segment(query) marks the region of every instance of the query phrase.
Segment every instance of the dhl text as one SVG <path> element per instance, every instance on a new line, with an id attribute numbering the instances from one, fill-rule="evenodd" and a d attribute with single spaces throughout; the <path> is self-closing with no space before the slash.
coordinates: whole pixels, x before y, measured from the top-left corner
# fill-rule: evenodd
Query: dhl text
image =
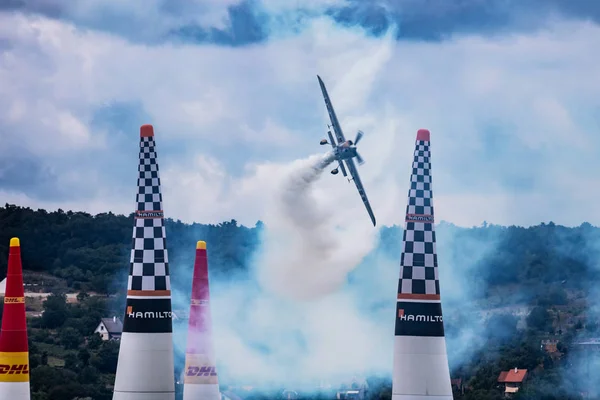
<path id="1" fill-rule="evenodd" d="M 216 376 L 217 374 L 216 372 L 215 367 L 205 366 L 201 367 L 195 366 L 189 366 L 186 373 L 186 376 Z"/>
<path id="2" fill-rule="evenodd" d="M 27 364 L 16 364 L 10 365 L 4 364 L 0 364 L 0 375 L 10 374 L 8 375 L 17 374 L 29 374 L 29 369 Z"/>
<path id="3" fill-rule="evenodd" d="M 5 297 L 4 299 L 4 303 L 13 304 L 24 303 L 24 297 Z"/>

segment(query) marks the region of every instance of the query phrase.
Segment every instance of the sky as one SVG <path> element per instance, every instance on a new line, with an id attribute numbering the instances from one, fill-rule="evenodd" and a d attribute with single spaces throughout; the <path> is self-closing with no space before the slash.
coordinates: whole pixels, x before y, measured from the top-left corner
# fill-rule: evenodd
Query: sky
<path id="1" fill-rule="evenodd" d="M 323 78 L 347 138 L 353 138 L 358 128 L 366 132 L 358 148 L 366 163 L 358 168 L 380 225 L 403 224 L 416 130 L 430 129 L 435 217 L 464 227 L 489 223 L 528 226 L 550 221 L 572 227 L 586 221 L 599 226 L 600 164 L 600 76 L 597 72 L 600 56 L 600 4 L 582 0 L 373 0 L 240 1 L 236 0 L 93 0 L 66 2 L 59 0 L 7 0 L 0 5 L 0 202 L 53 210 L 130 213 L 135 206 L 139 128 L 144 123 L 154 124 L 166 216 L 187 222 L 218 223 L 232 218 L 249 227 L 264 219 L 281 173 L 292 163 L 325 151 L 318 143 L 326 134 L 327 116 L 316 75 Z M 336 212 L 370 222 L 353 184 L 327 173 L 319 180 L 315 195 Z"/>

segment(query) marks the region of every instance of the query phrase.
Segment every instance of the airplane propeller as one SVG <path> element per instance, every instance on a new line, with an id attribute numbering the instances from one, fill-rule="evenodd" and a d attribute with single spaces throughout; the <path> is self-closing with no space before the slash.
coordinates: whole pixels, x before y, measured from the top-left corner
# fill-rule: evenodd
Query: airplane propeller
<path id="1" fill-rule="evenodd" d="M 364 163 L 365 161 L 364 160 L 357 151 L 356 156 L 356 158 L 359 165 L 365 164 Z"/>
<path id="2" fill-rule="evenodd" d="M 360 130 L 358 130 L 354 143 L 355 147 L 363 136 L 365 134 Z"/>
<path id="3" fill-rule="evenodd" d="M 358 142 L 360 141 L 364 134 L 361 130 L 358 130 L 356 137 L 355 136 L 354 146 L 357 146 Z M 365 162 L 358 152 L 356 154 L 357 161 L 359 165 L 361 165 Z"/>

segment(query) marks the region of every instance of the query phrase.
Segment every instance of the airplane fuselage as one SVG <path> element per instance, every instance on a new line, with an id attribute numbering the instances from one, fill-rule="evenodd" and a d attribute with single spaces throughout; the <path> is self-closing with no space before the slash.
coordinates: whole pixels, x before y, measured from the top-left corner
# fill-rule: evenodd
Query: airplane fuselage
<path id="1" fill-rule="evenodd" d="M 336 145 L 335 151 L 336 159 L 340 160 L 344 160 L 353 158 L 357 156 L 357 150 L 355 146 L 351 146 L 348 142 L 350 141 L 347 141 L 337 146 Z"/>
<path id="2" fill-rule="evenodd" d="M 333 133 L 329 129 L 327 133 L 329 140 L 323 138 L 320 142 L 320 145 L 331 145 L 333 152 L 338 164 L 330 173 L 336 176 L 340 170 L 345 178 L 349 172 L 352 179 L 347 180 L 353 181 L 367 210 L 372 223 L 376 227 L 376 220 L 368 200 L 353 159 L 356 158 L 359 165 L 363 165 L 364 161 L 358 152 L 356 146 L 363 136 L 363 132 L 359 129 L 354 140 L 346 140 L 343 133 L 324 84 L 320 77 L 317 76 L 330 119 L 331 125 L 328 124 L 328 128 L 333 128 Z"/>

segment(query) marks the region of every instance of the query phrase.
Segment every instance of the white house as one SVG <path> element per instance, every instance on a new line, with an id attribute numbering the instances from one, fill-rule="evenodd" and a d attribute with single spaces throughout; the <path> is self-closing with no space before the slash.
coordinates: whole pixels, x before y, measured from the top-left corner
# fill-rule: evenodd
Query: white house
<path id="1" fill-rule="evenodd" d="M 94 333 L 99 333 L 103 341 L 104 340 L 120 340 L 123 328 L 123 325 L 119 318 L 114 316 L 111 318 L 102 318 Z"/>

